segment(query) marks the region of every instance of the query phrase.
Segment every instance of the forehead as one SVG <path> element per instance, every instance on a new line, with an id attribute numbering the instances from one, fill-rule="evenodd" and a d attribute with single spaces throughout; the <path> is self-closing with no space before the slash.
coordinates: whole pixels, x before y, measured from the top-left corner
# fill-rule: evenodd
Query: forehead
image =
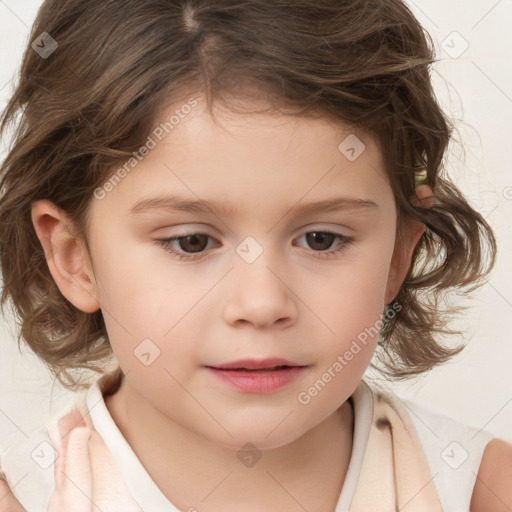
<path id="1" fill-rule="evenodd" d="M 253 113 L 254 104 L 248 105 L 248 112 L 235 112 L 219 103 L 213 106 L 213 118 L 206 107 L 205 100 L 200 96 L 193 96 L 161 109 L 156 117 L 153 130 L 149 136 L 144 156 L 132 159 L 135 165 L 107 194 L 108 202 L 115 202 L 127 214 L 146 196 L 168 194 L 194 199 L 213 199 L 218 207 L 225 203 L 225 211 L 233 212 L 245 208 L 254 212 L 265 206 L 271 208 L 274 201 L 291 203 L 310 202 L 327 199 L 335 194 L 354 197 L 374 203 L 387 184 L 380 150 L 374 139 L 364 132 L 330 116 L 323 118 L 297 116 L 274 112 Z"/>
<path id="2" fill-rule="evenodd" d="M 316 111 L 312 116 L 295 114 L 285 108 L 278 110 L 269 106 L 264 100 L 249 100 L 228 105 L 224 102 L 217 101 L 213 103 L 211 114 L 205 99 L 201 94 L 184 98 L 170 106 L 164 106 L 157 113 L 155 120 L 155 130 L 164 129 L 163 144 L 179 144 L 186 139 L 189 143 L 193 139 L 196 145 L 204 144 L 209 139 L 215 139 L 216 143 L 223 139 L 234 145 L 238 142 L 244 144 L 248 139 L 272 141 L 268 148 L 271 152 L 275 147 L 281 154 L 285 149 L 289 152 L 304 144 L 306 140 L 310 141 L 308 149 L 315 144 L 320 151 L 327 144 L 336 147 L 350 134 L 360 140 L 364 139 L 373 146 L 375 141 L 358 126 L 354 126 L 326 112 Z"/>

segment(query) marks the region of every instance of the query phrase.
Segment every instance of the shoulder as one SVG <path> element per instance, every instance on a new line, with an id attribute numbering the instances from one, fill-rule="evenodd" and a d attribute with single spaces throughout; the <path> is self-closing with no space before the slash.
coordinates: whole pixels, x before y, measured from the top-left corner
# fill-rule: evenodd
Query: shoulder
<path id="1" fill-rule="evenodd" d="M 512 444 L 501 439 L 495 438 L 488 443 L 484 452 L 476 480 L 471 502 L 470 512 L 509 512 L 512 508 Z"/>
<path id="2" fill-rule="evenodd" d="M 401 411 L 401 415 L 412 428 L 419 441 L 428 464 L 441 502 L 444 510 L 462 510 L 469 511 L 479 470 L 485 467 L 482 463 L 485 451 L 485 459 L 494 449 L 496 441 L 489 445 L 495 437 L 492 433 L 472 425 L 460 421 L 418 401 L 398 396 L 388 388 L 386 393 L 396 408 Z M 470 512 L 495 512 L 490 508 L 473 508 Z M 503 511 L 512 512 L 512 507 Z"/>
<path id="3" fill-rule="evenodd" d="M 63 465 L 70 439 L 80 427 L 87 427 L 87 423 L 83 416 L 83 409 L 82 398 L 68 404 L 51 415 L 46 421 L 46 425 L 39 427 L 9 446 L 0 455 L 0 512 L 11 512 L 40 511 L 45 510 L 54 489 L 62 478 Z"/>
<path id="4" fill-rule="evenodd" d="M 13 494 L 6 481 L 3 479 L 0 473 L 0 512 L 25 512 L 24 508 L 21 505 Z"/>

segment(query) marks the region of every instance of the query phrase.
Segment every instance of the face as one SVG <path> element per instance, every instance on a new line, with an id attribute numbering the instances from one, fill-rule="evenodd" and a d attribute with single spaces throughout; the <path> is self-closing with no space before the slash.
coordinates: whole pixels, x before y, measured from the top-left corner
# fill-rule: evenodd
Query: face
<path id="1" fill-rule="evenodd" d="M 141 161 L 115 184 L 97 193 L 91 204 L 88 231 L 95 292 L 103 314 L 112 348 L 130 387 L 168 419 L 223 446 L 238 448 L 249 440 L 261 448 L 278 447 L 291 442 L 332 415 L 356 388 L 373 354 L 387 292 L 396 228 L 395 202 L 376 143 L 371 138 L 348 128 L 339 122 L 274 114 L 234 114 L 216 105 L 216 120 L 211 119 L 200 98 L 197 105 L 161 140 Z M 282 358 L 301 369 L 257 376 L 209 369 L 241 359 Z M 211 202 L 210 208 L 187 207 L 184 202 Z M 163 112 L 157 124 L 167 121 L 177 106 Z"/>

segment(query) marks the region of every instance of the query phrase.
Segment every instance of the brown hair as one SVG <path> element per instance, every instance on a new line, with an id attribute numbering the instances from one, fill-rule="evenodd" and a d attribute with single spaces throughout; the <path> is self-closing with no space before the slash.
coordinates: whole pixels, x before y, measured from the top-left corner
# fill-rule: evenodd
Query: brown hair
<path id="1" fill-rule="evenodd" d="M 321 115 L 338 119 L 372 134 L 380 146 L 398 208 L 397 236 L 406 215 L 421 221 L 427 227 L 414 252 L 411 268 L 397 296 L 400 311 L 387 305 L 377 350 L 383 373 L 399 379 L 426 371 L 464 349 L 443 347 L 436 338 L 442 334 L 459 332 L 446 330 L 447 318 L 459 308 L 439 306 L 447 291 L 480 286 L 495 262 L 496 243 L 490 226 L 444 175 L 444 154 L 453 129 L 438 105 L 430 82 L 430 66 L 435 62 L 432 40 L 401 0 L 218 0 L 214 2 L 197 0 L 46 0 L 40 9 L 31 32 L 30 42 L 46 31 L 59 44 L 56 50 L 44 58 L 29 45 L 25 51 L 17 87 L 1 118 L 0 132 L 16 121 L 15 138 L 1 169 L 0 260 L 4 277 L 2 308 L 10 297 L 20 328 L 20 336 L 55 374 L 61 383 L 73 390 L 81 386 L 68 370 L 80 367 L 102 372 L 102 363 L 112 354 L 101 312 L 82 313 L 62 296 L 51 275 L 31 221 L 30 202 L 46 198 L 66 212 L 87 244 L 87 212 L 95 190 L 146 141 L 159 109 L 195 93 L 205 93 L 210 107 L 215 97 L 234 108 L 236 99 L 264 98 L 272 111 L 288 109 L 295 115 Z M 414 192 L 415 172 L 426 168 L 426 182 L 436 193 L 431 208 L 413 207 L 408 199 Z"/>

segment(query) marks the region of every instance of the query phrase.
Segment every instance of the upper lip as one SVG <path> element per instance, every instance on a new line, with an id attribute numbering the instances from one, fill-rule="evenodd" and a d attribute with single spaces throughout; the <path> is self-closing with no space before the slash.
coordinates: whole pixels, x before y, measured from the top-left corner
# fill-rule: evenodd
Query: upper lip
<path id="1" fill-rule="evenodd" d="M 267 358 L 263 359 L 244 359 L 236 361 L 221 364 L 209 367 L 220 369 L 271 369 L 280 366 L 286 366 L 290 367 L 305 366 L 280 358 Z"/>

